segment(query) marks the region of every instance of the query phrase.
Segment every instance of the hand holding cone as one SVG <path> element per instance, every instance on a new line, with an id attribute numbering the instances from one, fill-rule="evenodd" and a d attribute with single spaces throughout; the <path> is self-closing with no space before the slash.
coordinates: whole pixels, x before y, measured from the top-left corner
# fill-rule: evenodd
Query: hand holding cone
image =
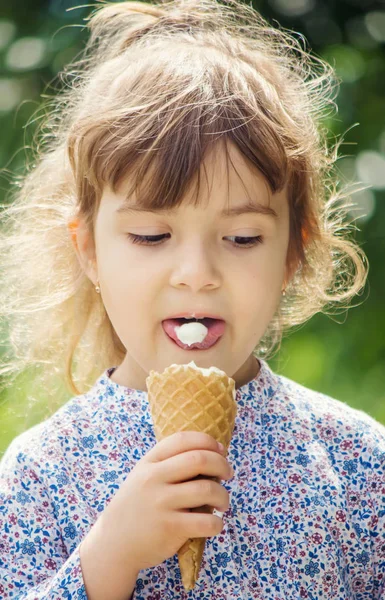
<path id="1" fill-rule="evenodd" d="M 171 365 L 161 373 L 151 371 L 149 376 L 146 380 L 148 391 L 148 398 L 154 425 L 155 434 L 158 442 L 168 436 L 180 431 L 197 431 L 206 433 L 210 435 L 224 446 L 226 456 L 233 432 L 237 408 L 235 400 L 235 382 L 222 371 L 213 367 L 209 369 L 201 369 L 191 362 L 187 365 Z M 186 590 L 191 590 L 198 579 L 206 538 L 196 538 L 187 540 L 178 553 L 178 558 L 183 585 Z M 204 506 L 190 509 L 195 512 L 213 513 L 213 508 L 209 506 Z"/>

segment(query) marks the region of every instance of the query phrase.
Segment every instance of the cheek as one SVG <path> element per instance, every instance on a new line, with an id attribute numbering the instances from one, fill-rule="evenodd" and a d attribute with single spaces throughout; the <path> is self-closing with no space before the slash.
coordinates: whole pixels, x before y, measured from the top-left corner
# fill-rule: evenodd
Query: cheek
<path id="1" fill-rule="evenodd" d="M 139 286 L 147 284 L 153 279 L 156 272 L 154 268 L 154 263 L 149 254 L 149 260 L 143 254 L 143 250 L 134 246 L 126 239 L 124 235 L 119 235 L 116 239 L 105 245 L 102 254 L 98 257 L 99 267 L 104 280 L 110 286 L 123 291 L 132 289 L 132 286 Z"/>
<path id="2" fill-rule="evenodd" d="M 136 315 L 148 312 L 147 300 L 150 296 L 149 291 L 155 282 L 151 269 L 143 267 L 143 263 L 130 253 L 121 249 L 111 247 L 106 249 L 99 258 L 99 267 L 100 279 L 103 283 L 103 301 L 113 326 L 117 319 L 122 324 L 122 320 L 132 327 Z"/>
<path id="3" fill-rule="evenodd" d="M 248 266 L 247 270 L 238 270 L 236 288 L 237 288 L 238 304 L 240 308 L 239 314 L 243 314 L 249 320 L 265 321 L 270 319 L 274 313 L 280 301 L 282 284 L 284 278 L 286 255 L 278 243 L 275 247 L 271 247 L 266 246 L 264 250 L 259 253 L 257 258 L 253 263 Z"/>
<path id="4" fill-rule="evenodd" d="M 253 260 L 248 266 L 248 273 L 252 281 L 259 289 L 263 289 L 265 293 L 271 292 L 275 293 L 275 288 L 280 286 L 282 277 L 285 269 L 286 257 L 286 251 L 283 245 L 277 241 L 276 243 L 272 242 L 266 244 L 258 250 Z"/>

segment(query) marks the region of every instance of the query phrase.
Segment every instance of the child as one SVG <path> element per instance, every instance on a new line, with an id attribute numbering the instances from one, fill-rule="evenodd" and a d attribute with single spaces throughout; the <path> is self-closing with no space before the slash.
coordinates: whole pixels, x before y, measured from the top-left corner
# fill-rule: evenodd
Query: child
<path id="1" fill-rule="evenodd" d="M 323 61 L 310 57 L 290 34 L 269 27 L 252 8 L 234 0 L 221 4 L 211 0 L 174 0 L 155 5 L 129 2 L 105 3 L 89 18 L 90 38 L 83 55 L 69 72 L 69 85 L 52 103 L 39 157 L 3 217 L 1 298 L 12 350 L 1 371 L 9 377 L 32 365 L 43 389 L 52 393 L 54 377 L 66 379 L 74 396 L 51 416 L 14 439 L 2 459 L 0 474 L 0 595 L 2 599 L 170 600 L 175 599 L 385 599 L 385 428 L 364 413 L 273 373 L 266 361 L 288 327 L 302 323 L 331 303 L 345 303 L 365 287 L 365 257 L 357 245 L 346 238 L 346 205 L 333 186 L 331 171 L 337 153 L 327 150 L 320 119 L 333 104 L 334 74 Z M 156 443 L 146 390 L 148 372 L 193 361 L 200 367 L 216 366 L 235 379 L 238 413 L 227 460 L 212 437 L 194 432 L 178 433 Z M 189 537 L 208 537 L 198 582 L 189 593 L 182 588 L 176 553 Z M 175 325 L 193 317 L 206 317 L 211 336 L 197 346 L 177 340 Z M 213 514 L 191 513 L 189 509 L 207 504 L 216 509 Z M 222 320 L 223 334 L 214 336 L 213 324 Z"/>

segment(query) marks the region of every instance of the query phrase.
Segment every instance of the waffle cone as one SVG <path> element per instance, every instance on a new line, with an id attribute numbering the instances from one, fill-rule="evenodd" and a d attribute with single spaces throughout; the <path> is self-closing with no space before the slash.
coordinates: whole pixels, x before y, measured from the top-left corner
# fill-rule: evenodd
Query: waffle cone
<path id="1" fill-rule="evenodd" d="M 162 374 L 152 371 L 146 381 L 148 390 L 148 398 L 154 425 L 154 429 L 157 441 L 180 431 L 197 431 L 206 433 L 210 435 L 224 446 L 226 456 L 233 432 L 237 408 L 235 400 L 235 382 L 222 371 L 207 370 L 199 369 L 193 362 L 186 365 L 171 365 Z M 193 538 L 186 541 L 184 545 L 178 550 L 178 560 L 183 584 L 186 591 L 193 589 L 198 578 L 204 550 L 206 538 Z M 214 508 L 207 506 L 190 508 L 192 512 L 212 513 Z"/>

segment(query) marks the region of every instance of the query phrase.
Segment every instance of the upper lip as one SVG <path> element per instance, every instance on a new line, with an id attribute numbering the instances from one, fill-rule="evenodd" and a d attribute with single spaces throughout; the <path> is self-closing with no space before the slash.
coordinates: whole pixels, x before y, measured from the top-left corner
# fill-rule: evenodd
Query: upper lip
<path id="1" fill-rule="evenodd" d="M 219 320 L 224 320 L 222 317 L 217 315 L 211 314 L 207 312 L 202 312 L 188 311 L 190 312 L 179 313 L 175 315 L 168 317 L 168 319 L 185 318 L 195 318 L 199 319 L 208 318 Z"/>

